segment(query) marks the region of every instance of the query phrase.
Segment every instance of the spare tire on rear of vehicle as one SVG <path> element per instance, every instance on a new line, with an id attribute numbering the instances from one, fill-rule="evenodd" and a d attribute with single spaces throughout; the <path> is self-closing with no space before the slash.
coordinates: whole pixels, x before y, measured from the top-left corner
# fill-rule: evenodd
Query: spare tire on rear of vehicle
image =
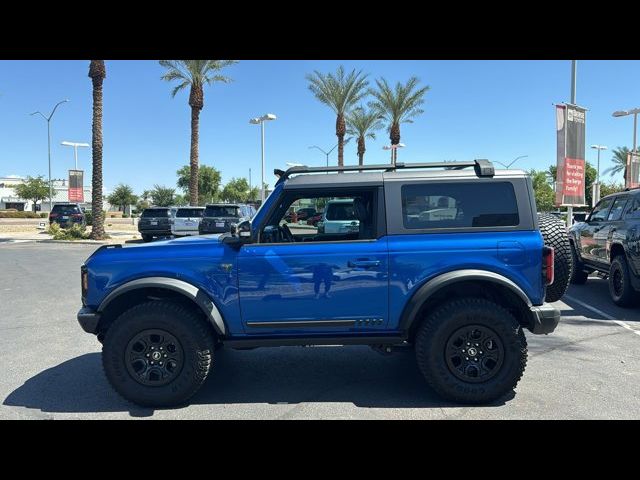
<path id="1" fill-rule="evenodd" d="M 559 218 L 551 214 L 538 214 L 539 226 L 545 245 L 554 248 L 554 282 L 546 287 L 546 295 L 545 300 L 548 302 L 554 302 L 562 298 L 568 288 L 573 266 L 571 248 L 567 233 L 567 229 L 564 222 Z"/>

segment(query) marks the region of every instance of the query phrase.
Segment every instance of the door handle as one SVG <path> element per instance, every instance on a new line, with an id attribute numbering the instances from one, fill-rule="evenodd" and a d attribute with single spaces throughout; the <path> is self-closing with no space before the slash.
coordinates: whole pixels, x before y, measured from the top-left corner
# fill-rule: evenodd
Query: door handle
<path id="1" fill-rule="evenodd" d="M 366 268 L 375 267 L 379 266 L 381 262 L 378 260 L 356 260 L 354 261 L 348 261 L 348 267 L 353 268 Z"/>

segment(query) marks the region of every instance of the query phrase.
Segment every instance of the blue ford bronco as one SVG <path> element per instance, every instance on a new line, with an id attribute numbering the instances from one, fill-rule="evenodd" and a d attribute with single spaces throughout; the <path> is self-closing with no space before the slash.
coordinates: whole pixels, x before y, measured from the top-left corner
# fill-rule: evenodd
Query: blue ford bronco
<path id="1" fill-rule="evenodd" d="M 516 387 L 528 360 L 524 328 L 535 334 L 550 334 L 558 324 L 561 312 L 549 303 L 559 299 L 566 290 L 571 272 L 571 253 L 565 227 L 555 216 L 537 216 L 531 179 L 523 171 L 498 171 L 486 160 L 462 162 L 330 167 L 298 166 L 273 172 L 279 177 L 273 191 L 251 221 L 240 222 L 231 232 L 130 246 L 110 245 L 97 249 L 81 267 L 82 307 L 77 317 L 84 331 L 94 334 L 103 345 L 103 366 L 109 382 L 123 397 L 139 405 L 159 407 L 183 404 L 198 391 L 212 369 L 215 351 L 222 346 L 238 349 L 278 346 L 339 345 L 367 345 L 386 355 L 401 347 L 413 348 L 421 371 L 430 387 L 446 399 L 464 403 L 491 403 Z M 328 233 L 302 222 L 293 223 L 289 208 L 308 207 L 320 211 L 329 201 L 351 200 L 340 205 L 353 228 Z"/>

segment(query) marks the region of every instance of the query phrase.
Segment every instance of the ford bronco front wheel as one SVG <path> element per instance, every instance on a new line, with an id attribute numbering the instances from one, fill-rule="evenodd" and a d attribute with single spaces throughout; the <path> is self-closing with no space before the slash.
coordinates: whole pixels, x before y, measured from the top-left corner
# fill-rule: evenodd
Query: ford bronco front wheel
<path id="1" fill-rule="evenodd" d="M 214 346 L 213 335 L 205 321 L 194 311 L 177 303 L 165 301 L 152 301 L 134 306 L 118 317 L 108 330 L 104 339 L 102 361 L 107 378 L 116 391 L 126 399 L 138 405 L 149 407 L 165 407 L 183 404 L 198 390 L 207 377 L 212 365 Z"/>
<path id="2" fill-rule="evenodd" d="M 490 402 L 498 399 L 514 389 L 525 369 L 527 357 L 527 343 L 521 327 L 512 314 L 501 306 L 488 300 L 476 298 L 463 298 L 442 304 L 423 320 L 416 335 L 415 346 L 418 365 L 427 382 L 438 394 L 451 401 L 473 404 Z"/>

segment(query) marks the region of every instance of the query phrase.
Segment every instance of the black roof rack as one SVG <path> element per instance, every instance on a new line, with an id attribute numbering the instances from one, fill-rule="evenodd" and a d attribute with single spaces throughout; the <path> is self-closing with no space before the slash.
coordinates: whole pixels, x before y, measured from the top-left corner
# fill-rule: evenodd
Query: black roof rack
<path id="1" fill-rule="evenodd" d="M 488 160 L 484 159 L 476 159 L 478 160 L 463 162 L 443 162 L 409 163 L 384 164 L 366 165 L 356 165 L 328 167 L 309 167 L 304 165 L 291 167 L 285 171 L 278 169 L 274 169 L 274 174 L 279 177 L 277 184 L 281 183 L 294 174 L 362 171 L 371 171 L 375 170 L 394 171 L 403 169 L 434 168 L 445 168 L 455 170 L 471 167 L 474 167 L 477 176 L 484 177 L 493 177 L 495 173 L 494 165 Z"/>

